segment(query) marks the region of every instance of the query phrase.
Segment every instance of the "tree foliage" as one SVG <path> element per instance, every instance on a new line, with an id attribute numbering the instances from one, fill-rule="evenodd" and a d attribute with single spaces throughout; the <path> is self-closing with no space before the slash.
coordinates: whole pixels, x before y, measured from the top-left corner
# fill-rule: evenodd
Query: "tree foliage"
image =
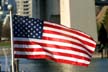
<path id="1" fill-rule="evenodd" d="M 107 8 L 103 21 L 103 23 L 105 27 L 107 34 L 108 37 L 108 10 Z"/>
<path id="2" fill-rule="evenodd" d="M 103 43 L 104 47 L 107 43 L 108 41 L 108 9 L 107 9 L 103 19 L 101 23 L 100 22 L 101 25 L 98 31 L 98 39 L 102 45 Z"/>

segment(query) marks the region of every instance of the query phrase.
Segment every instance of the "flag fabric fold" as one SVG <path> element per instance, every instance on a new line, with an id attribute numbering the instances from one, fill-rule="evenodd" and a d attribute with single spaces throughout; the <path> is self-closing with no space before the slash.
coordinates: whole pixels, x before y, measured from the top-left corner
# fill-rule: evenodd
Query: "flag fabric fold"
<path id="1" fill-rule="evenodd" d="M 88 66 L 90 63 L 92 55 L 95 49 L 96 45 L 95 41 L 88 35 L 78 30 L 69 28 L 62 25 L 41 20 L 42 19 L 30 18 L 25 16 L 21 16 L 15 15 L 13 17 L 13 25 L 14 43 L 14 53 L 16 58 L 20 58 L 35 59 L 46 59 L 54 61 L 59 63 L 63 63 L 76 65 L 83 66 Z"/>

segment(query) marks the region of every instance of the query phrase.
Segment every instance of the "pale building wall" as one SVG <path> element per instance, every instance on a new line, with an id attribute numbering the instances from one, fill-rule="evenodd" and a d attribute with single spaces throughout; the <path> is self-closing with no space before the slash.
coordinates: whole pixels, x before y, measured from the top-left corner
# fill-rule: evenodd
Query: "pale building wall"
<path id="1" fill-rule="evenodd" d="M 33 15 L 33 10 L 35 12 L 36 9 L 32 10 L 33 6 L 35 2 L 34 1 L 36 0 L 15 0 L 16 4 L 16 8 L 17 12 L 18 15 L 27 16 L 28 16 L 32 17 Z M 34 7 L 35 7 L 35 6 L 34 5 Z"/>
<path id="2" fill-rule="evenodd" d="M 60 23 L 57 21 L 61 18 L 59 16 L 60 14 L 60 0 L 46 0 L 46 16 L 47 20 L 53 20 L 53 22 Z"/>
<path id="3" fill-rule="evenodd" d="M 61 6 L 60 4 L 61 8 L 60 7 L 61 11 L 60 9 L 61 17 L 61 24 L 63 24 L 69 27 L 71 27 L 79 30 L 84 32 L 93 37 L 94 40 L 97 41 L 97 30 L 96 21 L 95 6 L 94 0 L 60 0 L 61 2 L 60 1 Z"/>
<path id="4" fill-rule="evenodd" d="M 60 13 L 61 21 L 60 19 L 61 23 L 62 24 L 68 27 L 71 27 L 71 23 L 70 14 L 70 4 L 69 6 L 70 0 L 60 0 Z"/>

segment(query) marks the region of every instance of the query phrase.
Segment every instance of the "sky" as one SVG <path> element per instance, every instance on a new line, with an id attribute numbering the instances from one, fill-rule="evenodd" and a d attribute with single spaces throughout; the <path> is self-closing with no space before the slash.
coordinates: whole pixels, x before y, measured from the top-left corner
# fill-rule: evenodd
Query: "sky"
<path id="1" fill-rule="evenodd" d="M 8 0 L 9 4 L 11 4 L 13 7 L 15 13 L 16 11 L 16 5 L 15 0 Z"/>

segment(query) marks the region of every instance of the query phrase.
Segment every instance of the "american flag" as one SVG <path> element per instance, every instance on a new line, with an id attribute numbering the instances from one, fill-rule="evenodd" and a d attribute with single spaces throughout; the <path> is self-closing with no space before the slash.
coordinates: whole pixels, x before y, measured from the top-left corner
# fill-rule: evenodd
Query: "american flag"
<path id="1" fill-rule="evenodd" d="M 15 15 L 13 17 L 13 24 L 14 42 L 14 49 L 15 57 L 18 58 L 36 59 L 46 59 L 54 61 L 59 63 L 63 63 L 76 65 L 83 66 L 88 66 L 90 63 L 92 55 L 95 49 L 96 45 L 95 41 L 88 35 L 78 30 L 69 28 L 62 25 L 41 20 L 42 19 L 30 18 L 25 16 L 21 16 Z"/>

